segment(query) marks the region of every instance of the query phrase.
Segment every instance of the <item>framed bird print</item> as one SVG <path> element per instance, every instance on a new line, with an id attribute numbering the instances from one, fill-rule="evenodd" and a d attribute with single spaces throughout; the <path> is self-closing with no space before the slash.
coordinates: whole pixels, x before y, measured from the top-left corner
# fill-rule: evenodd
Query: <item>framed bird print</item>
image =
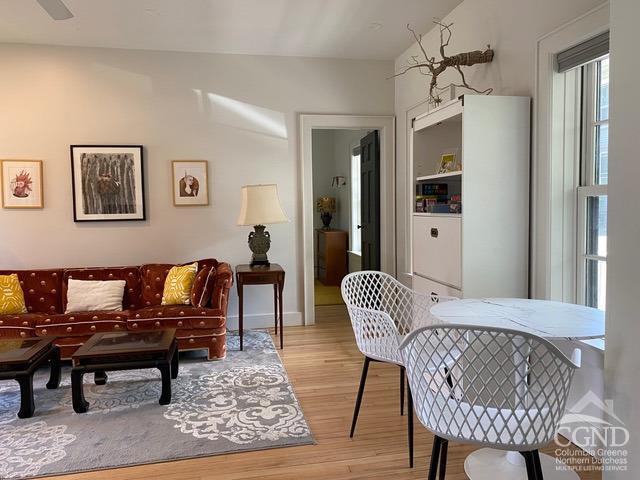
<path id="1" fill-rule="evenodd" d="M 2 196 L 2 208 L 43 208 L 43 176 L 42 161 L 38 160 L 0 160 L 0 180 Z"/>

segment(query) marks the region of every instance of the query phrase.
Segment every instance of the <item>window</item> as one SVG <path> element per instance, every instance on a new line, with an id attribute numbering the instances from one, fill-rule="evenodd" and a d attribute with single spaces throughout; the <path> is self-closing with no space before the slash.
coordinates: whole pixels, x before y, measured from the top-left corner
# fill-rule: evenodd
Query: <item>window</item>
<path id="1" fill-rule="evenodd" d="M 350 194 L 351 214 L 350 251 L 355 253 L 360 254 L 361 250 L 361 232 L 360 228 L 361 222 L 361 177 L 360 146 L 352 148 L 351 159 Z"/>
<path id="2" fill-rule="evenodd" d="M 605 310 L 606 304 L 607 229 L 608 142 L 609 118 L 609 58 L 608 56 L 582 66 L 582 138 L 580 178 L 577 194 L 578 201 L 577 290 L 577 299 L 579 303 Z"/>

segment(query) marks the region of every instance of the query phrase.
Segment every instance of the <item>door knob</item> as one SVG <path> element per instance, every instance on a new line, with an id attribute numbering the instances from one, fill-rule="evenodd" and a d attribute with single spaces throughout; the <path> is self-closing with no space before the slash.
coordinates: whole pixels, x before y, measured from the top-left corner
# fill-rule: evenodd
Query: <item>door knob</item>
<path id="1" fill-rule="evenodd" d="M 357 225 L 358 230 L 359 229 L 362 229 L 363 228 L 362 225 Z"/>

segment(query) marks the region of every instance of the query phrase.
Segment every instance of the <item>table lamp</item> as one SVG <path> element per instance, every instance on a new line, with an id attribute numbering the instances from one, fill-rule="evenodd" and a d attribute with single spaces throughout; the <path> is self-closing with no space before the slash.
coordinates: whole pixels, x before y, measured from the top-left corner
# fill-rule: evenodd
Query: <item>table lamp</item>
<path id="1" fill-rule="evenodd" d="M 269 232 L 264 229 L 266 224 L 284 223 L 289 221 L 283 210 L 278 196 L 276 183 L 265 185 L 246 185 L 241 188 L 242 202 L 240 214 L 236 225 L 245 226 L 254 226 L 254 230 L 248 235 L 248 244 L 252 254 L 251 266 L 263 265 L 269 266 L 267 254 L 271 242 Z"/>

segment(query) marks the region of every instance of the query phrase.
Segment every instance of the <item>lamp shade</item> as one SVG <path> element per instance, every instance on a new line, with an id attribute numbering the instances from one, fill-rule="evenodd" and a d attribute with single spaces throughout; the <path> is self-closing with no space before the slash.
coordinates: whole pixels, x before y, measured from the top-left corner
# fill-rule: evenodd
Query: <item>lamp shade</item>
<path id="1" fill-rule="evenodd" d="M 337 209 L 336 208 L 336 199 L 333 197 L 320 197 L 317 201 L 316 206 L 318 212 L 323 213 L 336 213 Z"/>
<path id="2" fill-rule="evenodd" d="M 250 226 L 280 223 L 284 223 L 289 221 L 283 210 L 278 196 L 276 183 L 266 185 L 246 185 L 241 188 L 242 202 L 240 214 L 237 221 L 238 225 Z"/>

